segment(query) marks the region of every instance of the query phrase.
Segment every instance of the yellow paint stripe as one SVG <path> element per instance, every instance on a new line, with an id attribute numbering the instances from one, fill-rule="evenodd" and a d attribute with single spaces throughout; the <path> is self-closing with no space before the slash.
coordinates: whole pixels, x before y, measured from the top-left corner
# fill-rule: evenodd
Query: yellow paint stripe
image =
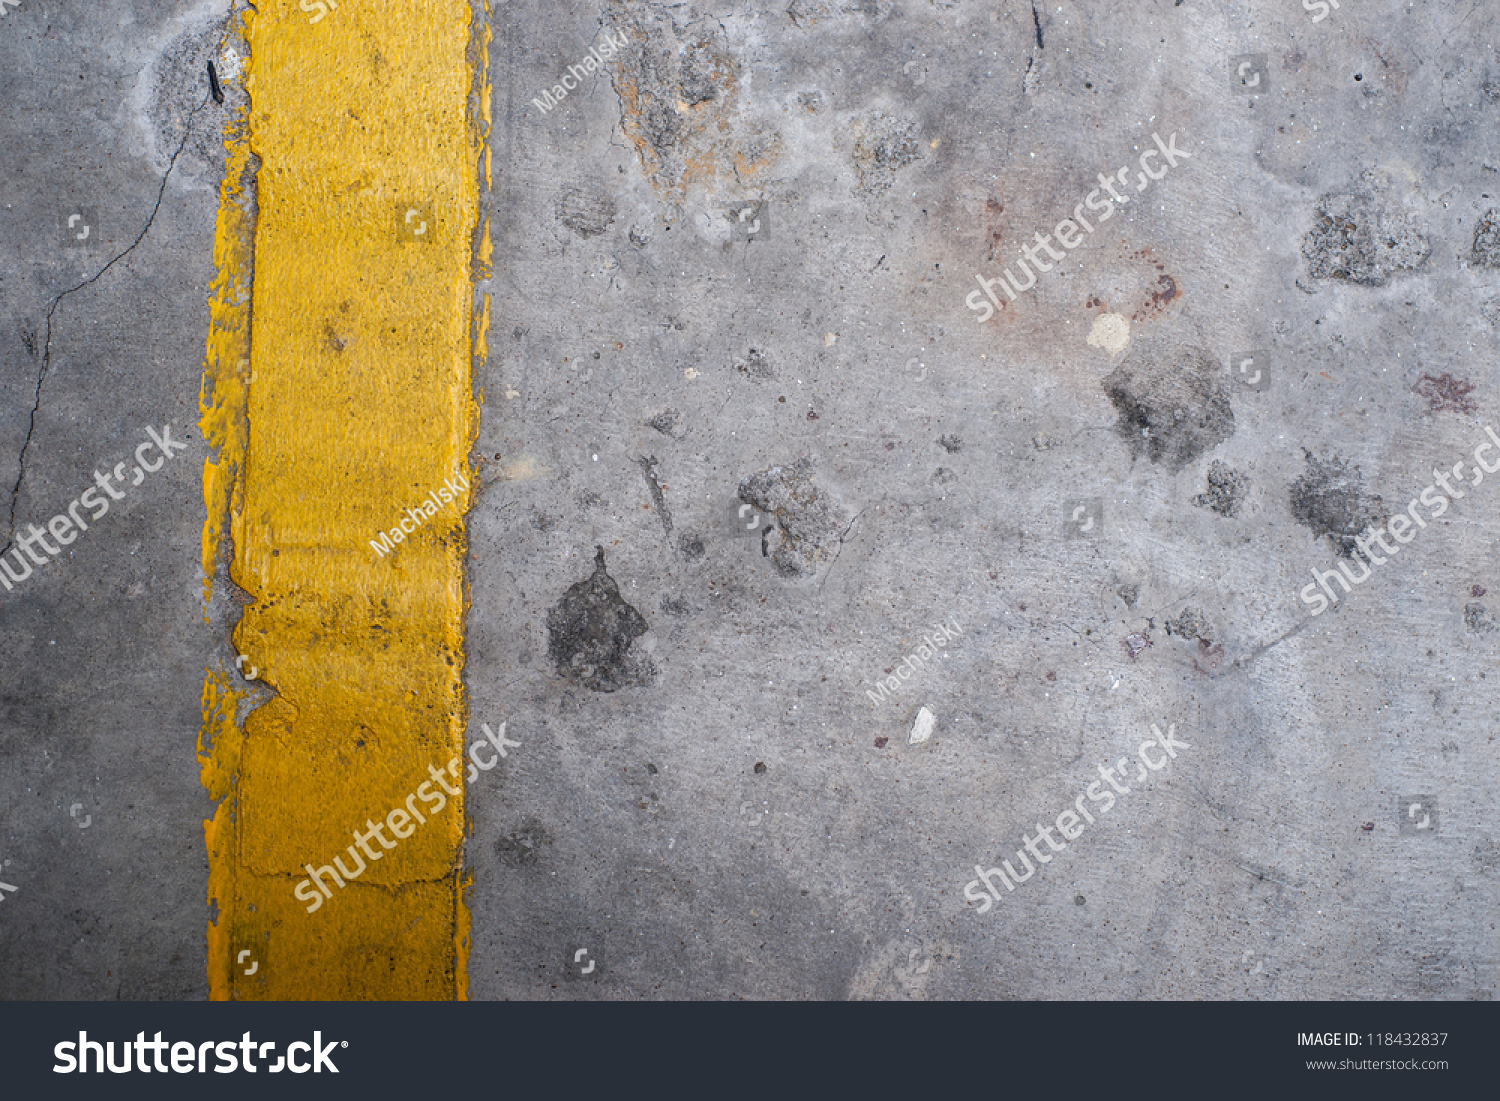
<path id="1" fill-rule="evenodd" d="M 219 804 L 206 829 L 210 871 L 209 983 L 211 997 L 244 999 L 465 998 L 468 919 L 462 872 L 463 796 L 450 797 L 441 811 L 416 798 L 428 818 L 388 850 L 369 840 L 380 860 L 365 858 L 351 834 L 405 806 L 435 768 L 464 757 L 465 490 L 414 523 L 421 501 L 467 467 L 478 421 L 471 362 L 485 353 L 472 279 L 487 266 L 490 244 L 479 218 L 480 188 L 488 186 L 488 28 L 465 0 L 433 0 L 402 6 L 345 3 L 314 25 L 294 0 L 273 0 L 247 16 L 249 114 L 227 139 L 230 169 L 222 192 L 202 424 L 219 455 L 205 467 L 204 569 L 210 577 L 226 530 L 234 537 L 230 578 L 251 596 L 233 640 L 277 695 L 235 727 L 233 695 L 213 672 L 204 691 L 204 779 Z M 330 866 L 335 856 L 360 873 L 310 913 L 304 865 Z M 259 157 L 252 256 L 235 171 Z M 412 529 L 387 557 L 369 542 L 404 519 Z M 249 312 L 237 293 L 254 265 Z"/>

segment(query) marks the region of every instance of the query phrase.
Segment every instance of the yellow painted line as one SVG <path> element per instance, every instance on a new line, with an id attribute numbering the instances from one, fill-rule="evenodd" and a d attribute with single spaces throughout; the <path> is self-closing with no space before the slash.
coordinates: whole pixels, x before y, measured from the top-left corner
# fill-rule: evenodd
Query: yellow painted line
<path id="1" fill-rule="evenodd" d="M 422 506 L 429 492 L 473 482 L 466 463 L 479 423 L 472 364 L 483 357 L 488 302 L 476 302 L 473 279 L 487 273 L 490 243 L 479 218 L 481 186 L 488 187 L 488 27 L 465 0 L 431 0 L 409 5 L 343 3 L 313 24 L 296 0 L 263 0 L 245 18 L 250 106 L 228 128 L 200 427 L 217 453 L 203 471 L 207 515 L 201 552 L 207 583 L 226 554 L 232 582 L 250 596 L 232 640 L 275 697 L 237 723 L 236 673 L 211 669 L 203 692 L 202 778 L 218 806 L 204 828 L 209 858 L 208 982 L 215 999 L 451 999 L 467 997 L 468 916 L 462 865 L 464 765 L 439 810 L 430 771 L 464 755 L 465 487 Z M 336 856 L 353 876 L 318 893 L 304 867 L 333 867 Z M 393 529 L 404 537 L 387 554 L 372 549 L 371 541 Z M 366 823 L 383 821 L 389 848 L 369 836 Z M 258 157 L 253 214 L 244 186 Z"/>

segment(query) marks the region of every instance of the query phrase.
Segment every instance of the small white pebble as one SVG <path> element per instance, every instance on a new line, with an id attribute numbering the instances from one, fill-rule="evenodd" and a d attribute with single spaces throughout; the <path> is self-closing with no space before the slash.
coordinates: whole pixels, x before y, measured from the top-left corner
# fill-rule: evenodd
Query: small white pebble
<path id="1" fill-rule="evenodd" d="M 919 710 L 909 737 L 909 745 L 916 745 L 926 742 L 930 737 L 935 724 L 935 716 L 924 704 Z"/>

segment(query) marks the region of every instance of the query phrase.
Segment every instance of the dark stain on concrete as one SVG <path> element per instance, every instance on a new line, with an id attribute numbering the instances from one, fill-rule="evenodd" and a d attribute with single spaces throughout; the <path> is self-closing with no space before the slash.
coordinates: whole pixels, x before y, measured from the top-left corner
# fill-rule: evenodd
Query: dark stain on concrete
<path id="1" fill-rule="evenodd" d="M 1129 445 L 1134 456 L 1144 455 L 1175 473 L 1234 434 L 1234 419 L 1228 393 L 1223 384 L 1223 372 L 1216 357 L 1197 347 L 1170 349 L 1158 344 L 1144 342 L 1138 346 L 1137 362 L 1122 364 L 1103 381 L 1104 392 L 1121 415 L 1116 429 Z"/>
<path id="2" fill-rule="evenodd" d="M 1490 208 L 1483 215 L 1476 226 L 1472 246 L 1472 262 L 1477 265 L 1493 268 L 1500 268 L 1500 208 Z"/>
<path id="3" fill-rule="evenodd" d="M 618 586 L 606 571 L 603 546 L 596 547 L 595 569 L 591 577 L 572 585 L 547 615 L 550 658 L 563 678 L 594 691 L 609 692 L 628 687 L 648 687 L 657 673 L 650 660 L 629 653 L 632 643 L 650 628 L 643 616 L 620 596 Z"/>
<path id="4" fill-rule="evenodd" d="M 1193 497 L 1193 504 L 1200 507 L 1208 507 L 1220 515 L 1229 518 L 1237 516 L 1244 499 L 1248 495 L 1250 484 L 1248 476 L 1231 468 L 1220 460 L 1213 460 L 1207 474 L 1207 492 Z"/>
<path id="5" fill-rule="evenodd" d="M 1484 633 L 1495 629 L 1494 616 L 1489 612 L 1484 604 L 1476 601 L 1465 605 L 1464 616 L 1466 628 L 1473 633 Z"/>
<path id="6" fill-rule="evenodd" d="M 614 200 L 607 195 L 594 192 L 578 186 L 567 186 L 559 193 L 555 205 L 555 215 L 558 221 L 585 239 L 602 235 L 615 218 L 617 210 Z"/>
<path id="7" fill-rule="evenodd" d="M 1428 400 L 1430 412 L 1448 411 L 1469 414 L 1477 412 L 1477 404 L 1469 395 L 1476 387 L 1466 379 L 1455 379 L 1446 372 L 1438 378 L 1424 373 L 1413 388 L 1414 392 Z"/>
<path id="8" fill-rule="evenodd" d="M 686 433 L 685 421 L 681 412 L 674 408 L 668 408 L 652 416 L 645 424 L 663 434 L 675 439 L 682 439 Z"/>
<path id="9" fill-rule="evenodd" d="M 1317 201 L 1315 224 L 1303 240 L 1302 251 L 1314 278 L 1339 280 L 1366 286 L 1384 286 L 1392 275 L 1416 269 L 1432 250 L 1427 237 L 1413 220 L 1401 213 L 1395 202 L 1386 202 L 1366 187 L 1368 177 L 1355 188 L 1327 193 Z"/>
<path id="10" fill-rule="evenodd" d="M 735 364 L 735 369 L 743 375 L 757 382 L 772 380 L 776 377 L 773 366 L 766 354 L 752 347 L 746 358 Z"/>
<path id="11" fill-rule="evenodd" d="M 1200 609 L 1189 607 L 1183 609 L 1176 618 L 1167 620 L 1164 625 L 1168 636 L 1174 635 L 1187 639 L 1200 639 L 1211 642 L 1212 638 L 1210 625 L 1206 616 Z"/>
<path id="12" fill-rule="evenodd" d="M 540 821 L 533 817 L 524 820 L 520 826 L 495 841 L 494 850 L 501 863 L 516 869 L 525 869 L 537 866 L 544 852 L 553 842 L 553 836 Z"/>
<path id="13" fill-rule="evenodd" d="M 921 158 L 916 122 L 898 119 L 878 112 L 854 124 L 854 164 L 860 179 L 859 192 L 869 194 L 886 190 L 894 180 L 897 171 Z"/>
<path id="14" fill-rule="evenodd" d="M 786 577 L 802 576 L 814 572 L 818 564 L 830 558 L 848 521 L 846 515 L 811 479 L 811 459 L 805 458 L 790 466 L 776 466 L 743 479 L 738 490 L 739 499 L 775 516 L 780 537 L 768 555 L 779 574 Z"/>
<path id="15" fill-rule="evenodd" d="M 1372 526 L 1382 526 L 1388 517 L 1381 497 L 1366 493 L 1362 474 L 1357 466 L 1335 455 L 1325 462 L 1305 450 L 1307 470 L 1291 487 L 1289 497 L 1292 516 L 1310 528 L 1315 536 L 1328 535 L 1340 557 L 1352 559 L 1357 552 L 1356 538 Z"/>
<path id="16" fill-rule="evenodd" d="M 655 456 L 642 456 L 636 460 L 642 471 L 655 508 L 664 525 L 666 533 L 670 536 L 673 526 L 670 510 L 667 506 L 663 492 L 655 473 L 658 462 Z"/>

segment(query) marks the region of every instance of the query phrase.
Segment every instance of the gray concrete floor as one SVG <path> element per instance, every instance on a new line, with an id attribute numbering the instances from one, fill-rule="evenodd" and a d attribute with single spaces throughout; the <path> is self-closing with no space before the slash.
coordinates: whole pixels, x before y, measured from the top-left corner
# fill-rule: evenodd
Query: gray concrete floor
<path id="1" fill-rule="evenodd" d="M 1400 511 L 1497 424 L 1491 354 L 1500 322 L 1500 70 L 1496 5 L 1347 1 L 1323 20 L 1299 4 L 855 2 L 554 5 L 512 0 L 493 12 L 495 300 L 471 536 L 468 683 L 474 724 L 503 722 L 523 746 L 470 788 L 474 998 L 1492 998 L 1500 977 L 1495 654 L 1500 477 L 1480 483 L 1331 610 L 1315 617 L 1297 595 L 1317 570 L 1361 563 L 1352 536 Z M 204 668 L 227 654 L 232 605 L 203 610 L 198 555 L 203 509 L 197 416 L 224 119 L 202 75 L 226 21 L 227 3 L 24 0 L 0 21 L 0 479 L 10 524 L 42 523 L 166 422 L 192 445 L 51 564 L 0 598 L 0 883 L 0 997 L 203 999 L 207 799 L 195 756 Z M 964 886 L 1008 858 L 1155 725 L 1191 746 L 982 916 Z M 984 324 L 964 301 L 1115 171 L 1155 147 L 1154 133 L 1190 154 L 1088 232 L 1085 243 Z M 630 38 L 621 60 L 545 113 L 530 101 L 611 31 Z M 941 622 L 962 630 L 877 707 L 867 695 Z M 94 220 L 87 243 L 68 245 L 64 221 L 77 208 Z M 743 503 L 772 528 L 763 541 L 737 530 Z M 907 744 L 922 705 L 937 717 L 928 742 Z"/>

